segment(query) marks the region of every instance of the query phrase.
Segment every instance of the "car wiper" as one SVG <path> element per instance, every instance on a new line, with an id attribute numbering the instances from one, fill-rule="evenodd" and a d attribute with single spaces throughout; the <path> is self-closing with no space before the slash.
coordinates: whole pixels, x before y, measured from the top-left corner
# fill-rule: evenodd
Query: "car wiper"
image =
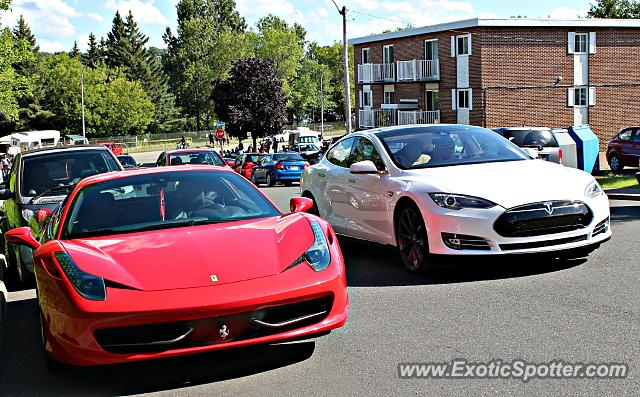
<path id="1" fill-rule="evenodd" d="M 36 200 L 44 196 L 54 193 L 68 191 L 72 189 L 76 186 L 76 183 L 70 183 L 72 184 L 68 184 L 56 186 L 46 190 L 32 198 L 29 203 L 31 204 L 32 203 Z"/>

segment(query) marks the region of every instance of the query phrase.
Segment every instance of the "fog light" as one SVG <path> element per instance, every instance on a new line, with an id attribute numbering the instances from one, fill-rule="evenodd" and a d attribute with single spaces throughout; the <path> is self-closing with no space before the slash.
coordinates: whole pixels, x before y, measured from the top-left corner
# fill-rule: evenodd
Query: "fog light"
<path id="1" fill-rule="evenodd" d="M 442 233 L 442 238 L 445 245 L 449 248 L 456 250 L 460 250 L 462 249 L 461 242 L 457 235 L 456 234 L 446 233 Z"/>

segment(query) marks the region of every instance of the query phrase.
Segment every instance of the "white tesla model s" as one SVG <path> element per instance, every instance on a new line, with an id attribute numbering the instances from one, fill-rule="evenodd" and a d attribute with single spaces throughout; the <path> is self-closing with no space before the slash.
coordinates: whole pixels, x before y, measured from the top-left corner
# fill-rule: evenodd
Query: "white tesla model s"
<path id="1" fill-rule="evenodd" d="M 397 247 L 404 265 L 412 272 L 428 271 L 440 255 L 492 255 L 546 253 L 556 257 L 584 257 L 611 237 L 608 199 L 594 178 L 588 173 L 530 157 L 526 152 L 494 132 L 480 127 L 456 125 L 414 125 L 376 129 L 349 134 L 332 146 L 320 162 L 304 171 L 301 181 L 301 194 L 315 201 L 314 210 L 332 224 L 336 233 L 350 237 Z"/>

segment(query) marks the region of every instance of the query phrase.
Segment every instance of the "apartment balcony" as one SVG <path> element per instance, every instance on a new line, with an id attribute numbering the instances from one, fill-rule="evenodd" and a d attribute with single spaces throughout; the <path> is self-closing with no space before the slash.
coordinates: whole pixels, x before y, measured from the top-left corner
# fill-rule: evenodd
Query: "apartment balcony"
<path id="1" fill-rule="evenodd" d="M 397 81 L 428 81 L 439 80 L 439 60 L 411 60 L 407 61 L 397 61 Z"/>
<path id="2" fill-rule="evenodd" d="M 361 83 L 388 82 L 395 82 L 395 63 L 385 64 L 368 64 L 364 64 L 358 65 L 358 82 Z"/>
<path id="3" fill-rule="evenodd" d="M 440 110 L 432 111 L 425 111 L 419 110 L 407 111 L 403 111 L 399 110 L 397 118 L 398 120 L 398 125 L 417 124 L 436 124 L 440 123 Z"/>
<path id="4" fill-rule="evenodd" d="M 364 129 L 399 125 L 418 124 L 435 124 L 440 123 L 440 111 L 405 110 L 387 109 L 366 109 L 364 110 L 359 110 L 359 127 Z"/>

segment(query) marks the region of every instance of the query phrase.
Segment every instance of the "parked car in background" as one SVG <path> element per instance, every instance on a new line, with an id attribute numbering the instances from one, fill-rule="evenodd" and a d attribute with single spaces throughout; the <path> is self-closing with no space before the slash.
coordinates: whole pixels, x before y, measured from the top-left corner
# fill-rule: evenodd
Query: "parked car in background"
<path id="1" fill-rule="evenodd" d="M 304 170 L 301 181 L 301 195 L 314 200 L 316 212 L 334 226 L 336 233 L 362 240 L 397 247 L 403 264 L 413 273 L 432 269 L 439 255 L 499 256 L 509 254 L 543 254 L 557 258 L 584 257 L 611 237 L 609 202 L 596 180 L 586 172 L 545 161 L 535 161 L 522 149 L 491 131 L 480 127 L 441 124 L 429 126 L 406 126 L 375 129 L 349 134 L 333 146 L 319 163 Z"/>
<path id="2" fill-rule="evenodd" d="M 120 155 L 118 156 L 117 157 L 118 161 L 120 162 L 124 169 L 137 169 L 138 165 L 135 159 L 130 155 Z"/>
<path id="3" fill-rule="evenodd" d="M 233 167 L 235 164 L 235 158 L 229 157 L 223 157 L 223 159 L 226 163 L 229 166 L 233 168 Z"/>
<path id="4" fill-rule="evenodd" d="M 556 163 L 562 164 L 563 152 L 556 139 L 552 130 L 546 127 L 504 127 L 494 129 L 494 131 L 501 135 L 519 147 L 524 148 L 530 148 L 538 150 L 538 158 Z"/>
<path id="5" fill-rule="evenodd" d="M 252 179 L 251 178 L 252 169 L 258 161 L 263 155 L 262 153 L 242 153 L 237 156 L 235 160 L 234 166 L 232 167 L 235 172 L 238 173 L 248 179 Z"/>
<path id="6" fill-rule="evenodd" d="M 219 153 L 212 149 L 208 148 L 202 148 L 198 149 L 181 149 L 162 152 L 157 159 L 156 164 L 158 166 L 195 165 L 197 164 L 212 165 L 227 167 L 226 163 Z"/>
<path id="7" fill-rule="evenodd" d="M 617 172 L 622 170 L 625 166 L 634 167 L 638 167 L 640 160 L 640 127 L 627 127 L 629 128 L 624 128 L 608 142 L 606 157 L 612 171 Z"/>
<path id="8" fill-rule="evenodd" d="M 280 153 L 266 154 L 259 159 L 257 164 L 252 168 L 251 181 L 257 186 L 262 183 L 272 187 L 277 182 L 281 182 L 287 186 L 291 185 L 294 182 L 299 182 L 302 172 L 309 164 L 298 152 L 284 152 Z"/>
<path id="9" fill-rule="evenodd" d="M 127 154 L 128 152 L 128 147 L 126 143 L 110 142 L 102 142 L 96 144 L 104 146 L 111 150 L 113 154 L 117 156 L 118 155 Z"/>
<path id="10" fill-rule="evenodd" d="M 101 145 L 89 146 L 76 145 L 41 149 L 20 153 L 16 156 L 7 183 L 3 184 L 4 189 L 0 190 L 0 200 L 4 200 L 4 207 L 0 214 L 0 228 L 3 234 L 11 229 L 28 225 L 32 218 L 42 216 L 41 210 L 50 211 L 58 207 L 73 187 L 83 178 L 97 174 L 123 170 L 121 164 L 109 149 Z M 33 273 L 32 251 L 28 247 L 9 244 L 4 240 L 4 251 L 8 265 L 9 277 L 19 282 L 27 281 Z"/>
<path id="11" fill-rule="evenodd" d="M 322 335 L 345 324 L 349 309 L 344 263 L 337 239 L 330 225 L 322 219 L 303 212 L 312 206 L 311 200 L 297 196 L 290 200 L 291 213 L 284 215 L 252 184 L 227 168 L 186 166 L 138 170 L 119 175 L 99 175 L 85 179 L 76 186 L 61 209 L 44 221 L 41 235 L 34 235 L 30 228 L 12 229 L 5 237 L 14 244 L 21 244 L 36 252 L 36 278 L 42 342 L 48 367 L 55 370 L 65 364 L 88 366 L 162 358 Z"/>
<path id="12" fill-rule="evenodd" d="M 307 161 L 311 164 L 315 164 L 319 160 L 321 153 L 319 146 L 313 143 L 301 143 L 303 144 L 298 144 L 293 147 L 292 151 L 297 152 Z"/>

